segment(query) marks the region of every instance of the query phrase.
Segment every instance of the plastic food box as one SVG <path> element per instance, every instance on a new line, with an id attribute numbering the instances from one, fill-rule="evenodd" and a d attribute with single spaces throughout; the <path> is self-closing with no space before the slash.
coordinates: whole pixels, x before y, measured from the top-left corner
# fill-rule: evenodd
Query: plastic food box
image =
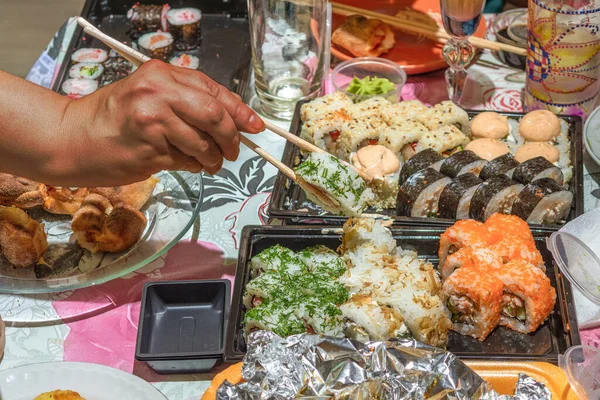
<path id="1" fill-rule="evenodd" d="M 546 231 L 533 230 L 534 238 L 547 266 L 547 272 L 552 284 L 557 289 L 557 300 L 555 309 L 546 322 L 534 333 L 526 335 L 501 327 L 497 328 L 484 342 L 454 332 L 450 332 L 447 350 L 464 359 L 497 360 L 541 361 L 557 364 L 559 355 L 563 353 L 570 347 L 580 343 L 579 334 L 570 283 L 563 279 L 553 262 L 551 254 L 545 247 Z M 244 289 L 249 280 L 249 259 L 272 245 L 278 244 L 296 251 L 320 244 L 335 250 L 341 245 L 341 229 L 333 226 L 247 226 L 243 230 L 237 267 L 225 348 L 225 360 L 231 362 L 241 360 L 246 350 L 243 327 L 244 308 L 242 304 Z M 392 232 L 399 246 L 416 250 L 420 257 L 429 260 L 436 266 L 438 261 L 439 236 L 446 229 L 439 227 L 418 227 L 410 225 L 393 227 Z"/>
<path id="2" fill-rule="evenodd" d="M 156 372 L 163 374 L 195 373 L 208 371 L 223 360 L 225 330 L 227 323 L 230 301 L 230 282 L 226 280 L 200 280 L 192 281 L 157 282 L 147 283 L 144 287 L 142 296 L 135 357 L 139 361 L 145 362 Z"/>
<path id="3" fill-rule="evenodd" d="M 251 55 L 247 14 L 247 2 L 238 0 L 227 1 L 193 0 L 175 0 L 171 1 L 145 0 L 141 1 L 129 0 L 86 0 L 80 15 L 92 23 L 105 33 L 114 38 L 131 44 L 132 38 L 128 33 L 131 27 L 125 13 L 136 3 L 147 4 L 169 4 L 172 8 L 193 7 L 200 9 L 202 13 L 200 29 L 201 33 L 199 48 L 184 52 L 200 57 L 200 71 L 243 97 L 249 75 Z M 107 46 L 96 39 L 84 33 L 82 27 L 77 27 L 53 86 L 54 91 L 61 92 L 61 85 L 68 77 L 72 53 L 79 48 L 95 47 L 109 50 Z M 176 51 L 174 55 L 182 53 Z"/>
<path id="4" fill-rule="evenodd" d="M 345 222 L 346 217 L 325 213 L 317 206 L 308 200 L 301 188 L 282 173 L 278 173 L 274 186 L 268 211 L 270 218 L 283 220 L 287 224 L 335 224 L 340 225 Z M 584 213 L 583 200 L 582 122 L 581 117 L 559 116 L 570 124 L 570 137 L 572 142 L 571 153 L 571 163 L 573 167 L 573 176 L 569 185 L 569 190 L 574 194 L 573 206 L 567 220 L 571 220 Z M 418 226 L 449 226 L 454 224 L 454 220 L 435 218 L 418 218 L 398 216 L 395 209 L 385 209 L 381 211 L 367 211 L 392 217 L 397 224 L 412 224 Z M 292 168 L 296 166 L 302 158 L 300 150 L 295 144 L 287 142 L 282 159 L 283 164 Z M 301 130 L 300 109 L 303 103 L 299 102 L 289 131 L 299 136 Z M 559 229 L 561 225 L 531 225 L 532 229 L 554 231 Z M 521 118 L 525 113 L 497 112 L 510 118 Z M 467 111 L 468 117 L 473 117 L 482 111 Z"/>

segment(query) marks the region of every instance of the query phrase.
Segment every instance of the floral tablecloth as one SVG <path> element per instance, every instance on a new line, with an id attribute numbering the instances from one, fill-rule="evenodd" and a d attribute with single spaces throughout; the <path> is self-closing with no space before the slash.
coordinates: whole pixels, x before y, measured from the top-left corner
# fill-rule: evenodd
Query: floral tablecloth
<path id="1" fill-rule="evenodd" d="M 194 279 L 233 278 L 241 230 L 244 225 L 262 224 L 266 222 L 266 210 L 276 173 L 275 169 L 246 148 L 242 148 L 239 159 L 235 162 L 227 163 L 216 176 L 204 176 L 205 190 L 201 215 L 195 225 L 174 248 L 157 260 L 132 274 L 99 286 L 56 294 L 28 296 L 0 295 L 0 313 L 7 324 L 7 346 L 0 370 L 26 364 L 51 361 L 81 361 L 102 364 L 134 373 L 155 384 L 171 400 L 198 399 L 207 387 L 212 375 L 161 376 L 154 373 L 144 364 L 135 361 L 134 357 L 141 291 L 145 282 L 152 281 Z M 504 79 L 515 71 L 500 66 L 490 53 L 481 57 L 487 63 L 473 65 L 469 70 L 469 78 L 462 105 L 465 108 L 510 111 L 522 111 L 521 94 L 524 84 Z M 27 79 L 50 88 L 74 29 L 74 23 L 70 21 L 62 27 L 30 72 Z M 402 92 L 404 100 L 418 99 L 430 105 L 448 99 L 442 71 L 432 73 L 410 77 Z M 599 168 L 586 158 L 586 209 L 595 208 L 597 199 L 589 194 L 597 185 L 595 178 Z M 269 131 L 253 138 L 259 145 L 267 147 L 272 154 L 281 157 L 285 141 Z M 600 312 L 579 296 L 576 300 L 580 317 L 591 328 L 600 319 Z M 600 347 L 600 331 L 588 329 L 581 332 L 583 341 Z M 273 121 L 287 128 L 288 123 Z"/>

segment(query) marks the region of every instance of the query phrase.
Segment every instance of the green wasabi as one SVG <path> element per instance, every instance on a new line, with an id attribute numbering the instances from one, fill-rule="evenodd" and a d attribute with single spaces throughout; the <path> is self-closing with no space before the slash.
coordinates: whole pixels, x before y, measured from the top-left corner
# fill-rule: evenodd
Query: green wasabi
<path id="1" fill-rule="evenodd" d="M 392 82 L 385 78 L 372 77 L 368 76 L 362 79 L 359 79 L 355 76 L 346 90 L 348 93 L 355 94 L 360 96 L 369 95 L 378 95 L 385 94 L 394 90 L 395 86 Z"/>

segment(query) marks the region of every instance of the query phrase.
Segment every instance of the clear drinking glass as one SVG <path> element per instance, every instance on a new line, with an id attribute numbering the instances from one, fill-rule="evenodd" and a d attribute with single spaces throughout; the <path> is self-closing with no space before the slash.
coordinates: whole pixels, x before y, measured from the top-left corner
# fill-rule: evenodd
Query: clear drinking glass
<path id="1" fill-rule="evenodd" d="M 485 4 L 485 0 L 440 0 L 442 18 L 444 27 L 447 33 L 451 35 L 451 39 L 447 41 L 443 48 L 442 54 L 450 68 L 445 72 L 446 81 L 450 99 L 454 102 L 458 104 L 460 101 L 467 77 L 467 73 L 465 69 L 474 57 L 475 51 L 474 47 L 469 43 L 468 39 L 477 29 L 479 25 Z"/>
<path id="2" fill-rule="evenodd" d="M 284 119 L 292 119 L 295 105 L 298 101 L 315 97 L 320 90 L 323 73 L 323 57 L 325 45 L 326 19 L 326 0 L 296 0 L 292 1 L 270 0 L 248 0 L 253 69 L 255 77 L 255 89 L 263 112 L 269 116 Z"/>

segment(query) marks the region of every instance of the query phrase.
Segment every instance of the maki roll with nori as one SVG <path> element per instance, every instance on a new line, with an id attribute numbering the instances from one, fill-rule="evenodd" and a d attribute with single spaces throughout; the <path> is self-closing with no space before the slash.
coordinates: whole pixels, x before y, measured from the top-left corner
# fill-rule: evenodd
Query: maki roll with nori
<path id="1" fill-rule="evenodd" d="M 400 186 L 397 203 L 398 215 L 414 217 L 438 217 L 438 204 L 440 195 L 443 190 L 452 180 L 432 168 L 427 168 L 412 175 Z"/>
<path id="2" fill-rule="evenodd" d="M 141 52 L 153 58 L 167 61 L 173 52 L 173 38 L 171 34 L 166 32 L 153 32 L 142 35 L 138 40 L 138 42 Z"/>
<path id="3" fill-rule="evenodd" d="M 471 202 L 470 213 L 470 217 L 477 220 L 484 221 L 488 219 L 492 214 L 497 213 L 510 214 L 514 202 L 524 186 L 516 182 L 504 175 L 497 175 L 484 182 L 480 185 L 476 189 Z"/>
<path id="4" fill-rule="evenodd" d="M 562 170 L 558 167 L 550 162 L 544 157 L 540 156 L 528 160 L 520 164 L 516 169 L 512 178 L 522 183 L 527 184 L 542 178 L 549 178 L 555 181 L 561 186 L 564 182 L 564 176 Z"/>
<path id="5" fill-rule="evenodd" d="M 445 175 L 449 176 L 453 178 L 463 174 L 472 173 L 470 174 L 478 175 L 483 167 L 489 162 L 479 157 L 473 152 L 469 150 L 464 150 L 456 153 L 447 158 L 441 165 L 440 172 Z"/>
<path id="6" fill-rule="evenodd" d="M 127 13 L 127 17 L 130 21 L 134 32 L 148 32 L 160 30 L 167 31 L 168 27 L 166 22 L 167 20 L 167 13 L 170 8 L 168 4 L 160 5 L 147 5 L 136 3 Z"/>
<path id="7" fill-rule="evenodd" d="M 93 80 L 97 79 L 101 76 L 104 71 L 104 65 L 97 63 L 78 63 L 70 68 L 69 73 L 70 78 L 79 79 L 89 79 Z"/>
<path id="8" fill-rule="evenodd" d="M 438 215 L 440 218 L 457 219 L 467 219 L 471 216 L 469 214 L 472 197 L 477 188 L 483 181 L 476 176 L 470 173 L 466 173 L 455 178 L 445 187 L 440 196 L 438 210 Z"/>
<path id="9" fill-rule="evenodd" d="M 167 19 L 170 27 L 170 31 L 175 39 L 175 45 L 178 50 L 187 50 L 192 49 L 198 46 L 200 32 L 201 10 L 194 8 L 180 8 L 168 11 L 167 15 Z"/>
<path id="10" fill-rule="evenodd" d="M 187 54 L 182 54 L 179 56 L 175 56 L 168 62 L 172 65 L 185 68 L 196 70 L 198 69 L 200 63 L 200 59 L 195 56 Z"/>
<path id="11" fill-rule="evenodd" d="M 111 57 L 105 62 L 104 67 L 107 73 L 111 73 L 115 75 L 119 79 L 120 79 L 128 75 L 132 72 L 133 65 L 128 61 L 122 57 Z"/>
<path id="12" fill-rule="evenodd" d="M 570 211 L 573 200 L 573 195 L 570 191 L 566 190 L 551 178 L 541 178 L 525 186 L 514 203 L 512 209 L 513 214 L 532 224 L 554 224 L 565 220 Z"/>
<path id="13" fill-rule="evenodd" d="M 432 168 L 436 170 L 440 169 L 442 162 L 446 159 L 441 154 L 431 149 L 426 149 L 416 154 L 406 161 L 401 170 L 400 175 L 400 186 L 411 176 L 417 172 L 427 168 Z"/>
<path id="14" fill-rule="evenodd" d="M 482 169 L 479 175 L 480 179 L 485 180 L 497 175 L 504 174 L 508 176 L 508 177 L 512 177 L 512 172 L 513 174 L 515 168 L 519 166 L 519 162 L 515 159 L 513 155 L 509 153 L 507 153 L 494 159 L 487 163 Z"/>
<path id="15" fill-rule="evenodd" d="M 71 59 L 74 63 L 102 63 L 106 61 L 108 57 L 108 54 L 106 50 L 95 48 L 82 48 L 77 50 L 72 54 Z"/>
<path id="16" fill-rule="evenodd" d="M 68 79 L 63 82 L 61 88 L 62 92 L 69 97 L 76 99 L 87 95 L 92 93 L 98 89 L 98 81 L 94 80 L 86 79 Z"/>

